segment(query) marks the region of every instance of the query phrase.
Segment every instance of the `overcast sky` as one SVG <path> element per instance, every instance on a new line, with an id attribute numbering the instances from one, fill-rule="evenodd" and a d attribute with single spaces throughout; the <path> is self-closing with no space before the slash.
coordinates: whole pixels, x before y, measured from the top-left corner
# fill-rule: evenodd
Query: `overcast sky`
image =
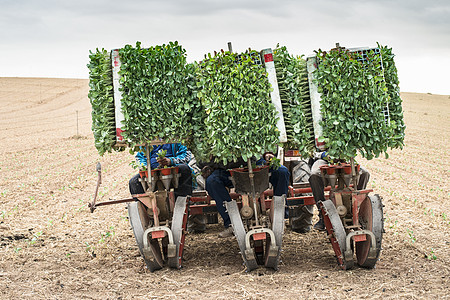
<path id="1" fill-rule="evenodd" d="M 277 43 L 287 46 L 290 53 L 308 55 L 319 49 L 328 50 L 338 42 L 347 48 L 364 46 L 375 47 L 377 42 L 393 48 L 399 75 L 401 92 L 425 92 L 450 95 L 450 0 L 379 0 L 375 1 L 329 0 L 259 0 L 255 1 L 239 0 L 220 1 L 216 0 L 69 0 L 0 0 L 0 77 L 45 77 L 88 78 L 87 66 L 89 51 L 98 47 L 107 49 L 120 48 L 127 44 L 135 45 L 136 41 L 141 41 L 144 47 L 178 40 L 187 51 L 189 61 L 200 60 L 205 53 L 227 48 L 227 42 L 232 41 L 234 51 L 242 51 L 250 47 L 257 50 L 275 47 Z"/>

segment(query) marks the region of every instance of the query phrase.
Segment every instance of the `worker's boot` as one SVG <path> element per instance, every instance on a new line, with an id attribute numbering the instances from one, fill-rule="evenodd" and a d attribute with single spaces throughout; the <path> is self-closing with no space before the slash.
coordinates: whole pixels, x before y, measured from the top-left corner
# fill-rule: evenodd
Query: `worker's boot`
<path id="1" fill-rule="evenodd" d="M 231 236 L 235 235 L 233 233 L 233 229 L 231 226 L 227 228 L 221 232 L 220 232 L 218 236 L 221 238 L 233 237 Z"/>
<path id="2" fill-rule="evenodd" d="M 320 213 L 319 212 L 319 217 L 320 217 L 319 221 L 314 225 L 314 229 L 320 231 L 325 231 L 325 226 L 322 214 Z"/>

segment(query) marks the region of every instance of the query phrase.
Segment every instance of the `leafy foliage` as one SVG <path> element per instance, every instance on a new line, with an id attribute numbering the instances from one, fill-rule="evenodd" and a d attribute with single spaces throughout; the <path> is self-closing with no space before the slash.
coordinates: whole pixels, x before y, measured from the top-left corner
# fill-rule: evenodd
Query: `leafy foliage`
<path id="1" fill-rule="evenodd" d="M 193 87 L 194 65 L 186 63 L 186 50 L 177 42 L 173 42 L 148 48 L 142 48 L 141 43 L 137 42 L 135 47 L 128 45 L 119 50 L 121 61 L 120 80 L 122 87 L 122 111 L 124 115 L 124 137 L 133 149 L 136 144 L 144 143 L 159 139 L 167 141 L 183 141 L 192 134 L 191 117 L 191 112 L 194 106 Z"/>
<path id="2" fill-rule="evenodd" d="M 157 155 L 158 159 L 162 159 L 166 157 L 167 151 L 162 149 L 160 149 L 157 153 Z"/>
<path id="3" fill-rule="evenodd" d="M 399 146 L 403 141 L 403 136 L 393 136 L 403 130 L 400 126 L 403 124 L 400 105 L 400 112 L 394 110 L 395 119 L 389 123 L 384 113 L 390 101 L 389 88 L 395 89 L 399 86 L 391 82 L 394 71 L 390 69 L 391 75 L 385 80 L 381 55 L 373 51 L 369 51 L 365 53 L 351 52 L 344 49 L 340 49 L 327 52 L 319 51 L 317 55 L 318 65 L 316 76 L 321 97 L 321 106 L 323 133 L 323 137 L 331 157 L 343 159 L 348 159 L 355 156 L 359 152 L 368 159 L 379 156 L 382 152 L 386 153 L 388 147 Z"/>
<path id="4" fill-rule="evenodd" d="M 201 99 L 202 111 L 198 111 L 198 117 L 203 116 L 202 123 L 203 131 L 195 136 L 196 155 L 201 159 L 208 159 L 213 156 L 216 161 L 226 163 L 232 161 L 236 161 L 240 158 L 245 159 L 254 156 L 259 156 L 266 150 L 274 150 L 278 141 L 279 133 L 276 126 L 277 118 L 276 110 L 270 99 L 270 87 L 264 67 L 255 63 L 255 59 L 259 58 L 259 53 L 255 51 L 249 51 L 241 54 L 226 52 L 218 52 L 213 57 L 210 53 L 199 65 L 197 69 L 197 95 Z"/>
<path id="5" fill-rule="evenodd" d="M 97 48 L 95 52 L 90 51 L 90 61 L 87 66 L 89 69 L 90 89 L 88 95 L 92 108 L 92 129 L 95 141 L 95 146 L 101 156 L 106 152 L 111 152 L 116 139 L 115 132 L 115 117 L 112 78 L 112 67 L 111 58 L 109 52 L 104 49 L 100 50 Z"/>
<path id="6" fill-rule="evenodd" d="M 278 45 L 273 54 L 277 77 L 287 134 L 288 141 L 284 146 L 291 149 L 298 149 L 302 156 L 309 157 L 314 150 L 314 133 L 312 124 L 311 105 L 309 91 L 308 74 L 306 66 L 306 61 L 301 57 L 295 57 L 289 53 L 286 47 L 279 47 Z"/>
<path id="7" fill-rule="evenodd" d="M 402 148 L 405 134 L 405 124 L 403 119 L 402 100 L 400 96 L 399 82 L 397 74 L 397 69 L 394 60 L 394 55 L 391 48 L 378 44 L 379 49 L 380 47 L 383 63 L 384 75 L 386 83 L 387 91 L 389 98 L 389 114 L 392 131 L 388 146 L 392 148 Z"/>

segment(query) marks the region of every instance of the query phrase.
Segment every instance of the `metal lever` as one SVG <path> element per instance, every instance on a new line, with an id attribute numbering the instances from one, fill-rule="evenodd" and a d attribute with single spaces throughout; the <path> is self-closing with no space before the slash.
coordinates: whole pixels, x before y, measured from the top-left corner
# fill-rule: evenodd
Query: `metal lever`
<path id="1" fill-rule="evenodd" d="M 98 190 L 101 184 L 101 165 L 99 161 L 96 166 L 96 170 L 98 173 L 98 178 L 97 185 L 95 191 L 94 198 L 91 204 L 90 202 L 89 205 L 91 213 L 93 213 L 96 208 L 96 201 L 98 193 Z"/>

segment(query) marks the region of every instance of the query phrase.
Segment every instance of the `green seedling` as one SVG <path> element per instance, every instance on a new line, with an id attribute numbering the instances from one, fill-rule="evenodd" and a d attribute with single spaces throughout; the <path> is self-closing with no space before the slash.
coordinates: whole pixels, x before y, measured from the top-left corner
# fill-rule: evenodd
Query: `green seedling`
<path id="1" fill-rule="evenodd" d="M 391 229 L 395 227 L 397 225 L 398 221 L 395 221 L 394 224 L 392 224 L 389 228 Z"/>
<path id="2" fill-rule="evenodd" d="M 416 237 L 415 237 L 412 229 L 407 229 L 407 233 L 409 238 L 412 243 L 415 243 L 416 241 Z"/>
<path id="3" fill-rule="evenodd" d="M 82 199 L 78 199 L 80 204 L 82 204 L 80 205 L 82 206 L 77 209 L 75 209 L 79 212 L 84 211 L 86 208 L 87 204 L 83 202 L 83 201 Z"/>
<path id="4" fill-rule="evenodd" d="M 110 231 L 104 232 L 106 233 L 101 233 L 101 237 L 99 241 L 99 243 L 103 243 L 109 238 L 110 238 L 114 237 L 115 233 L 114 231 L 114 227 L 112 226 L 110 226 Z"/>
<path id="5" fill-rule="evenodd" d="M 134 160 L 129 163 L 129 164 L 133 169 L 142 171 L 146 171 L 147 169 L 147 167 L 141 163 L 136 161 L 137 160 Z"/>
<path id="6" fill-rule="evenodd" d="M 436 260 L 437 258 L 437 257 L 434 252 L 434 250 L 432 247 L 431 250 L 430 254 L 427 255 L 427 259 L 432 260 Z"/>
<path id="7" fill-rule="evenodd" d="M 33 236 L 29 243 L 30 245 L 34 245 L 38 240 L 41 235 L 42 237 L 43 232 L 41 231 L 38 232 L 34 234 L 33 235 Z"/>
<path id="8" fill-rule="evenodd" d="M 95 247 L 91 245 L 87 242 L 85 242 L 86 247 L 85 250 L 88 253 L 92 256 L 95 257 Z"/>
<path id="9" fill-rule="evenodd" d="M 157 153 L 157 158 L 158 160 L 162 159 L 166 157 L 167 151 L 162 149 L 160 149 Z"/>

